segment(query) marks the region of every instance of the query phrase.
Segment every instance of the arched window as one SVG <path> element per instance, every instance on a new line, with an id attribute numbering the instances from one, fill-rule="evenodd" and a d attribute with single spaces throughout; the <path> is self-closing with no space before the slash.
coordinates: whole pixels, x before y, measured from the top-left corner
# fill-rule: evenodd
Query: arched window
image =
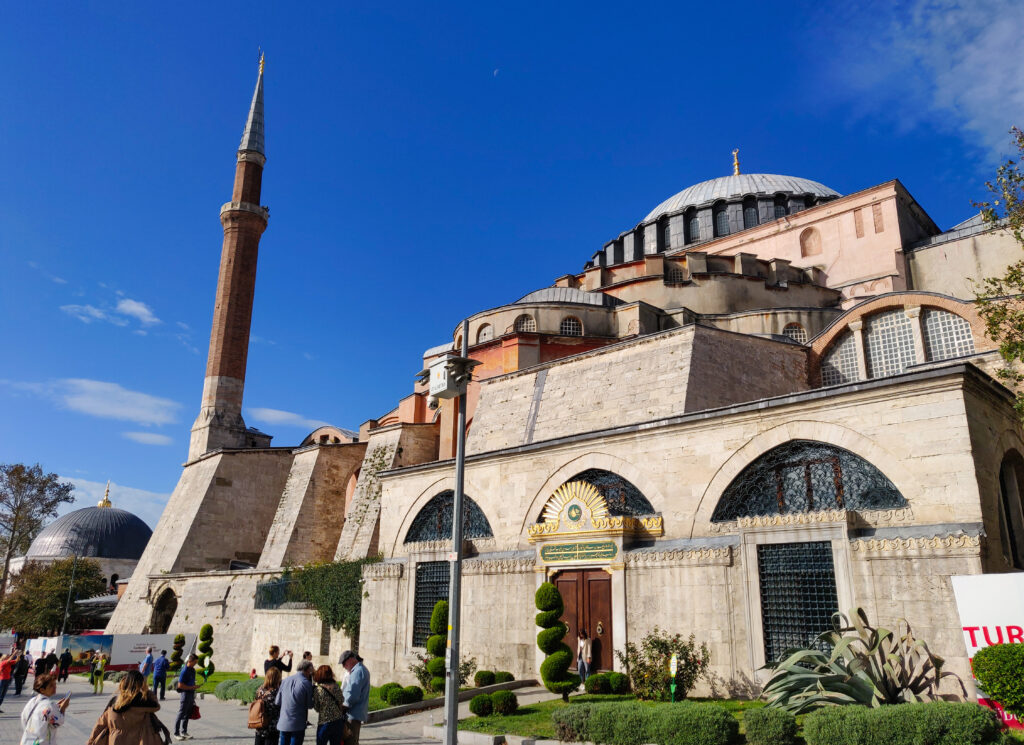
<path id="1" fill-rule="evenodd" d="M 614 516 L 626 515 L 635 516 L 655 514 L 654 508 L 640 490 L 630 482 L 617 474 L 601 469 L 587 469 L 564 482 L 583 481 L 593 485 L 605 500 L 610 514 Z M 544 519 L 539 515 L 538 521 Z"/>
<path id="2" fill-rule="evenodd" d="M 714 212 L 714 229 L 715 237 L 721 237 L 729 235 L 729 219 L 726 206 L 718 207 Z"/>
<path id="3" fill-rule="evenodd" d="M 435 496 L 421 509 L 412 522 L 403 542 L 407 544 L 416 542 L 446 540 L 452 537 L 454 499 L 454 491 L 448 490 Z M 463 510 L 464 514 L 463 533 L 465 539 L 485 538 L 493 536 L 488 520 L 478 505 L 468 496 L 464 496 Z"/>
<path id="4" fill-rule="evenodd" d="M 482 343 L 493 339 L 493 325 L 486 323 L 480 326 L 477 333 L 477 343 Z"/>
<path id="5" fill-rule="evenodd" d="M 753 461 L 726 488 L 712 516 L 712 522 L 725 522 L 744 517 L 811 512 L 827 510 L 873 510 L 903 508 L 907 502 L 890 480 L 875 467 L 862 458 L 844 449 L 825 443 L 807 440 L 793 440 L 777 447 Z"/>
<path id="6" fill-rule="evenodd" d="M 826 386 L 842 384 L 859 380 L 859 374 L 856 347 L 856 338 L 852 332 L 847 331 L 833 344 L 831 348 L 822 359 L 821 370 L 822 384 Z"/>
<path id="7" fill-rule="evenodd" d="M 669 219 L 666 218 L 663 222 L 661 233 L 663 242 L 662 245 L 662 250 L 669 250 L 672 246 L 672 239 L 671 228 Z"/>
<path id="8" fill-rule="evenodd" d="M 178 603 L 176 595 L 172 589 L 167 588 L 159 595 L 154 607 L 150 625 L 150 632 L 156 634 L 162 634 L 166 633 L 175 615 Z"/>
<path id="9" fill-rule="evenodd" d="M 816 228 L 811 227 L 804 230 L 800 235 L 800 248 L 802 257 L 817 255 L 822 253 L 822 247 L 820 233 Z"/>
<path id="10" fill-rule="evenodd" d="M 583 327 L 581 321 L 577 318 L 568 315 L 567 317 L 563 318 L 560 324 L 560 334 L 568 336 L 583 336 Z"/>
<path id="11" fill-rule="evenodd" d="M 524 314 L 517 317 L 514 322 L 514 331 L 521 333 L 526 332 L 531 333 L 536 332 L 536 323 L 533 317 L 527 314 Z"/>
<path id="12" fill-rule="evenodd" d="M 801 324 L 797 323 L 789 323 L 783 328 L 782 333 L 794 341 L 800 344 L 806 344 L 807 340 L 807 332 Z"/>
<path id="13" fill-rule="evenodd" d="M 970 324 L 964 318 L 943 310 L 927 308 L 922 311 L 921 318 L 926 357 L 927 361 L 937 361 L 970 355 L 975 352 L 974 340 Z"/>
<path id="14" fill-rule="evenodd" d="M 748 199 L 744 201 L 743 212 L 743 219 L 744 229 L 748 229 L 757 226 L 759 222 L 759 217 L 756 202 Z"/>
<path id="15" fill-rule="evenodd" d="M 1004 559 L 1013 567 L 1019 569 L 1024 568 L 1024 508 L 1021 497 L 1021 478 L 1024 474 L 1024 460 L 1015 450 L 1004 457 L 1000 467 L 999 479 L 1000 493 L 999 518 Z"/>
<path id="16" fill-rule="evenodd" d="M 774 207 L 774 216 L 776 219 L 784 217 L 788 214 L 788 211 L 785 198 L 780 195 L 775 198 Z"/>
<path id="17" fill-rule="evenodd" d="M 912 322 L 903 310 L 899 309 L 880 313 L 868 318 L 864 325 L 865 350 L 868 378 L 876 378 L 899 374 L 916 361 L 915 354 Z"/>
<path id="18" fill-rule="evenodd" d="M 700 241 L 700 226 L 699 219 L 696 213 L 691 210 L 688 214 L 686 221 L 687 228 L 686 233 L 686 243 L 688 244 Z"/>

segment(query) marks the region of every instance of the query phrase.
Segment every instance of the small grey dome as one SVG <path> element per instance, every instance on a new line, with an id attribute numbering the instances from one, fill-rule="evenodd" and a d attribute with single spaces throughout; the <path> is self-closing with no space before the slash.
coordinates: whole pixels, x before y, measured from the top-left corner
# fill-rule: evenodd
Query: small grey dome
<path id="1" fill-rule="evenodd" d="M 152 534 L 151 529 L 137 516 L 127 511 L 111 507 L 87 507 L 62 516 L 47 526 L 36 536 L 25 557 L 30 560 L 45 557 L 72 556 L 136 560 L 140 558 Z"/>
<path id="2" fill-rule="evenodd" d="M 648 222 L 657 218 L 666 213 L 675 213 L 688 207 L 701 205 L 721 199 L 735 198 L 749 195 L 800 194 L 812 194 L 818 197 L 837 197 L 842 195 L 832 189 L 820 183 L 803 178 L 771 174 L 742 174 L 722 177 L 699 183 L 683 190 L 660 204 L 646 216 L 643 222 Z"/>

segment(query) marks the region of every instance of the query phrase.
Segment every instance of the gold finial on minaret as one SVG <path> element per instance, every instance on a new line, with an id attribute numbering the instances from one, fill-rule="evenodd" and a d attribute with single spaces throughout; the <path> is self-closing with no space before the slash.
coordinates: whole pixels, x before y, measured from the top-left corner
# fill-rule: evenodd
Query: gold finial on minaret
<path id="1" fill-rule="evenodd" d="M 103 499 L 99 501 L 97 506 L 101 508 L 108 508 L 112 507 L 112 503 L 110 502 L 109 497 L 110 482 L 108 479 L 106 486 L 105 494 Z"/>
<path id="2" fill-rule="evenodd" d="M 739 151 L 738 147 L 732 151 L 733 159 L 733 175 L 739 175 L 741 174 L 738 156 Z"/>
<path id="3" fill-rule="evenodd" d="M 259 73 L 262 75 L 264 71 L 264 54 L 261 50 L 260 54 L 259 69 Z"/>

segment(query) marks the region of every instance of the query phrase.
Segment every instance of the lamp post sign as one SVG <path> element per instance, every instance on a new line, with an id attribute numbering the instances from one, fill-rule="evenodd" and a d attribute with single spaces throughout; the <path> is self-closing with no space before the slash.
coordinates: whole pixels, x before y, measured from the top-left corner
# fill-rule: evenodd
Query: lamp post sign
<path id="1" fill-rule="evenodd" d="M 670 684 L 671 694 L 671 701 L 675 703 L 676 681 L 676 677 L 678 662 L 677 654 L 673 653 L 670 662 L 670 668 L 671 680 Z"/>

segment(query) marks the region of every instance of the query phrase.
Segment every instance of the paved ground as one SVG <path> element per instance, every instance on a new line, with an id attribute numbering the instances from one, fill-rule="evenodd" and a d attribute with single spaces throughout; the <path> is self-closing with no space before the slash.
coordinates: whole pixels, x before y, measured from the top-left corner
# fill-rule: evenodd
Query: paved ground
<path id="1" fill-rule="evenodd" d="M 204 700 L 199 701 L 202 718 L 190 724 L 190 733 L 195 736 L 193 745 L 240 745 L 253 742 L 253 735 L 246 727 L 248 709 L 236 702 L 222 702 L 208 694 Z M 116 688 L 115 684 L 107 683 L 105 695 L 94 696 L 88 683 L 83 679 L 74 677 L 59 685 L 58 698 L 70 689 L 73 693 L 65 723 L 59 731 L 57 745 L 84 745 L 99 715 Z M 438 741 L 422 738 L 423 727 L 443 719 L 442 709 L 435 709 L 367 726 L 362 729 L 361 745 L 382 745 L 386 743 L 407 743 L 411 745 L 437 745 Z M 21 697 L 12 697 L 9 692 L 0 712 L 0 745 L 18 745 L 21 736 L 20 713 L 29 698 L 30 687 Z M 177 708 L 177 698 L 169 695 L 158 715 L 171 731 Z M 551 694 L 542 688 L 516 690 L 521 704 L 552 698 Z M 309 727 L 306 739 L 308 745 L 315 745 L 315 730 Z M 460 717 L 469 716 L 468 701 L 460 705 Z"/>

